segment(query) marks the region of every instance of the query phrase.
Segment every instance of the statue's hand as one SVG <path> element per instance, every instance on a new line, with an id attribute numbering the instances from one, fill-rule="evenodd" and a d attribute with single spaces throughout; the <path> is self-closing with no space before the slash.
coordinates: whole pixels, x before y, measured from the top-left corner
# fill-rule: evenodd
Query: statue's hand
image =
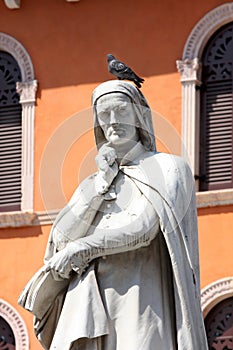
<path id="1" fill-rule="evenodd" d="M 99 170 L 97 175 L 96 178 L 96 189 L 99 194 L 103 194 L 107 192 L 113 180 L 116 176 L 119 170 L 117 162 L 116 163 L 117 155 L 115 149 L 106 145 L 103 145 L 100 149 L 97 156 L 96 157 L 96 162 Z"/>
<path id="2" fill-rule="evenodd" d="M 109 167 L 113 166 L 115 161 L 117 157 L 116 152 L 114 148 L 107 146 L 109 145 L 104 144 L 100 149 L 95 159 L 99 170 L 106 171 L 110 170 L 109 169 Z"/>
<path id="3" fill-rule="evenodd" d="M 69 279 L 73 270 L 79 274 L 79 270 L 78 265 L 80 265 L 80 271 L 82 270 L 83 273 L 83 266 L 81 269 L 81 256 L 79 253 L 83 249 L 85 248 L 80 245 L 75 243 L 68 243 L 66 247 L 60 251 L 55 254 L 54 255 L 48 262 L 47 265 L 47 271 L 51 270 L 54 278 L 56 280 L 65 279 Z M 75 264 L 74 266 L 74 262 L 75 260 Z"/>

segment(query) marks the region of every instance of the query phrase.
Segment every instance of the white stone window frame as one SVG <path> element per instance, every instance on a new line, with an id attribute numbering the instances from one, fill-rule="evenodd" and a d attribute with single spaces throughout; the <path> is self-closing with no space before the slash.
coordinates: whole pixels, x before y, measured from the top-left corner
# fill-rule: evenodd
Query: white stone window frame
<path id="1" fill-rule="evenodd" d="M 204 48 L 211 36 L 220 28 L 233 20 L 233 1 L 219 6 L 209 12 L 203 17 L 198 22 L 194 27 L 189 36 L 184 47 L 182 59 L 177 61 L 177 68 L 181 75 L 182 93 L 182 155 L 188 162 L 194 174 L 199 174 L 199 151 L 200 137 L 199 133 L 200 119 L 200 91 L 199 87 L 201 84 L 201 64 L 200 62 Z M 233 189 L 228 189 L 224 190 L 220 190 L 201 192 L 197 192 L 197 207 L 204 207 L 233 204 Z M 196 180 L 196 188 L 198 189 L 199 185 L 198 180 Z"/>
<path id="2" fill-rule="evenodd" d="M 15 340 L 15 346 L 17 350 L 29 350 L 29 338 L 27 329 L 25 324 L 22 318 L 18 312 L 7 302 L 4 300 L 0 299 L 0 316 L 8 323 L 12 330 L 14 334 Z"/>
<path id="3" fill-rule="evenodd" d="M 228 298 L 233 297 L 233 277 L 226 277 L 221 279 L 220 279 L 208 285 L 204 288 L 202 289 L 201 294 L 201 305 L 204 319 L 206 317 L 211 310 L 212 309 L 219 303 L 224 300 Z"/>
<path id="4" fill-rule="evenodd" d="M 21 178 L 22 184 L 21 212 L 33 212 L 34 200 L 34 120 L 36 96 L 37 82 L 34 78 L 34 71 L 31 59 L 26 50 L 21 43 L 14 38 L 7 34 L 0 32 L 0 50 L 5 51 L 12 55 L 18 64 L 21 72 L 22 82 L 17 82 L 16 89 L 20 96 L 20 103 L 22 106 L 22 174 Z M 4 212 L 4 217 L 7 215 Z"/>

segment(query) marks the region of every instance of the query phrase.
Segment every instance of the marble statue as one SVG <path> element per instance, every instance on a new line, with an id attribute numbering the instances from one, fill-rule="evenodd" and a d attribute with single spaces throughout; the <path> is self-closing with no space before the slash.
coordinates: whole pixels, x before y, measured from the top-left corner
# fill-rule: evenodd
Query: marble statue
<path id="1" fill-rule="evenodd" d="M 60 212 L 53 225 L 46 250 L 43 274 L 34 278 L 23 293 L 27 303 L 31 289 L 36 295 L 41 288 L 42 294 L 37 300 L 37 312 L 34 297 L 31 310 L 35 309 L 35 332 L 44 349 L 61 350 L 208 350 L 200 305 L 198 246 L 196 208 L 193 177 L 189 167 L 183 159 L 177 156 L 157 152 L 152 123 L 151 111 L 143 94 L 132 83 L 116 80 L 112 80 L 103 83 L 94 90 L 92 98 L 94 114 L 94 129 L 98 154 L 96 158 L 98 172 L 85 179 L 77 189 L 66 207 Z"/>

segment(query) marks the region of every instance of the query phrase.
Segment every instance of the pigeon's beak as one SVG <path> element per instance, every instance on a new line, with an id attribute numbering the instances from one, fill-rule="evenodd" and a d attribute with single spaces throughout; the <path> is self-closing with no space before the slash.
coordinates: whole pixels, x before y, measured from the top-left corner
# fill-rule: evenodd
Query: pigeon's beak
<path id="1" fill-rule="evenodd" d="M 107 60 L 110 61 L 116 58 L 111 54 L 107 54 Z"/>

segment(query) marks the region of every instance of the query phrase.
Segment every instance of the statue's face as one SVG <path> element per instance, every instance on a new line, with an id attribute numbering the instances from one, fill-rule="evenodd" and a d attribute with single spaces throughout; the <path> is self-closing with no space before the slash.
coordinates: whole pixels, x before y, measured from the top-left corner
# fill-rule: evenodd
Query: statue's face
<path id="1" fill-rule="evenodd" d="M 135 112 L 132 105 L 130 98 L 124 94 L 120 93 L 110 93 L 112 94 L 105 95 L 99 98 L 96 107 L 98 120 L 101 127 L 104 132 L 106 140 L 114 144 L 122 144 L 130 140 L 138 141 L 138 134 L 136 126 L 136 119 Z"/>

